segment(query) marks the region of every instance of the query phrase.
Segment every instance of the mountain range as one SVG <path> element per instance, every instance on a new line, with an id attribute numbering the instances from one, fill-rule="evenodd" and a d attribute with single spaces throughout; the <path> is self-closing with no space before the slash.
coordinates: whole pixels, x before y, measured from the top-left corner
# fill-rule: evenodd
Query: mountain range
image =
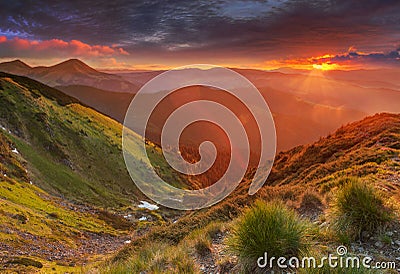
<path id="1" fill-rule="evenodd" d="M 108 253 L 121 249 L 113 258 L 114 262 L 127 258 L 146 243 L 160 241 L 178 243 L 193 230 L 216 221 L 227 221 L 239 214 L 241 209 L 257 198 L 267 199 L 278 196 L 294 204 L 308 186 L 328 196 L 338 179 L 344 176 L 357 176 L 377 183 L 379 187 L 394 195 L 398 191 L 399 157 L 399 114 L 379 114 L 342 127 L 341 122 L 366 116 L 365 112 L 345 107 L 341 109 L 305 100 L 296 95 L 296 91 L 290 92 L 263 87 L 259 88 L 270 105 L 276 122 L 281 150 L 296 144 L 310 142 L 277 154 L 274 166 L 265 186 L 256 196 L 247 196 L 249 177 L 245 179 L 233 194 L 216 206 L 197 212 L 178 212 L 161 207 L 154 211 L 141 207 L 146 198 L 135 186 L 126 169 L 121 150 L 121 137 L 122 125 L 116 120 L 123 118 L 124 110 L 117 107 L 128 103 L 133 94 L 121 92 L 112 92 L 89 86 L 69 85 L 57 89 L 27 77 L 0 72 L 0 269 L 18 272 L 35 271 L 40 268 L 62 272 L 73 272 L 85 264 L 105 259 Z M 206 98 L 216 99 L 212 90 L 196 86 L 181 90 L 163 103 L 167 106 L 151 121 L 155 126 L 174 107 L 189 100 Z M 188 188 L 202 184 L 171 171 L 165 160 L 158 145 L 148 141 L 147 148 L 158 173 L 176 183 L 178 187 Z M 136 154 L 134 145 L 130 151 L 138 165 L 135 176 L 144 176 L 141 158 Z M 202 138 L 218 133 L 210 131 L 204 136 L 204 129 L 200 128 L 195 133 Z M 333 132 L 315 143 L 311 143 L 325 132 Z M 24 70 L 25 66 L 20 63 L 14 63 L 14 69 Z M 253 77 L 261 77 L 264 72 L 252 71 Z M 100 109 L 103 113 L 116 115 L 115 120 L 95 110 Z M 158 140 L 156 127 L 152 139 Z M 139 144 L 141 137 L 132 132 Z M 331 128 L 335 125 L 340 128 L 334 132 Z M 227 99 L 226 104 L 235 104 Z"/>
<path id="2" fill-rule="evenodd" d="M 12 61 L 8 62 L 0 63 L 0 71 L 28 77 L 39 81 L 50 86 L 65 85 L 84 85 L 96 87 L 116 92 L 124 92 L 133 93 L 138 90 L 138 86 L 124 79 L 120 76 L 97 71 L 81 61 L 77 59 L 71 59 L 49 67 L 43 66 L 32 67 L 19 60 Z"/>
<path id="3" fill-rule="evenodd" d="M 233 69 L 249 79 L 260 91 L 270 108 L 275 120 L 278 136 L 278 151 L 288 149 L 301 144 L 309 143 L 329 133 L 339 126 L 378 112 L 400 112 L 400 91 L 395 77 L 396 72 L 392 70 L 380 72 L 364 70 L 350 71 L 307 71 L 283 69 L 274 71 L 265 71 L 246 69 Z M 94 69 L 77 59 L 71 59 L 56 65 L 48 67 L 31 67 L 19 60 L 4 63 L 0 63 L 0 71 L 27 76 L 54 87 L 75 98 L 81 102 L 122 123 L 131 100 L 142 85 L 164 71 L 133 72 L 113 74 L 101 72 Z M 210 92 L 207 88 L 196 88 L 196 91 L 185 93 L 185 100 L 190 101 L 207 97 Z M 196 72 L 193 68 L 182 71 L 173 71 L 173 81 L 179 81 L 186 77 L 196 77 Z M 154 121 L 152 139 L 156 143 L 162 127 L 161 121 Z M 167 108 L 178 105 L 182 96 L 175 95 L 168 99 L 170 103 Z M 168 90 L 169 82 L 165 84 L 158 92 L 165 92 L 161 89 Z M 199 132 L 194 132 L 188 139 L 197 138 Z M 219 69 L 214 69 L 216 74 Z"/>

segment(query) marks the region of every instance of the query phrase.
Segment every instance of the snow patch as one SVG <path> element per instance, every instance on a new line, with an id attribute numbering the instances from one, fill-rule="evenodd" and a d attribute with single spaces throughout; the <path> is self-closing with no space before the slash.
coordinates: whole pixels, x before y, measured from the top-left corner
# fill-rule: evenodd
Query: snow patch
<path id="1" fill-rule="evenodd" d="M 19 154 L 18 150 L 15 148 L 11 151 L 14 153 Z"/>
<path id="2" fill-rule="evenodd" d="M 141 204 L 137 206 L 140 208 L 145 208 L 149 210 L 156 210 L 160 208 L 157 205 L 151 204 L 146 201 L 140 201 Z"/>
<path id="3" fill-rule="evenodd" d="M 140 218 L 139 217 L 139 221 L 146 221 L 147 219 L 147 217 L 143 216 Z"/>
<path id="4" fill-rule="evenodd" d="M 126 244 L 130 244 L 131 242 L 131 240 L 127 240 L 123 242 Z"/>

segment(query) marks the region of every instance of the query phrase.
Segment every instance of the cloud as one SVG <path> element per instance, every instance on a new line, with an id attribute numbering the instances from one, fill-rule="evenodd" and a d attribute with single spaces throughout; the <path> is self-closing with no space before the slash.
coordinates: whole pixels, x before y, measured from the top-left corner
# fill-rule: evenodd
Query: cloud
<path id="1" fill-rule="evenodd" d="M 99 57 L 110 56 L 128 55 L 130 54 L 120 47 L 113 47 L 102 45 L 90 45 L 78 40 L 65 41 L 60 39 L 43 40 L 43 41 L 25 39 L 16 37 L 9 39 L 5 36 L 0 36 L 0 58 L 9 57 L 26 57 L 31 58 L 38 57 L 36 58 L 55 57 Z"/>
<path id="2" fill-rule="evenodd" d="M 381 65 L 400 65 L 400 48 L 395 50 L 390 51 L 385 53 L 383 52 L 370 52 L 370 53 L 358 51 L 355 47 L 350 47 L 347 53 L 328 56 L 324 56 L 315 58 L 310 58 L 309 61 L 313 63 L 333 63 L 342 65 L 351 64 L 368 64 L 372 65 L 376 64 Z"/>
<path id="3" fill-rule="evenodd" d="M 90 1 L 53 1 L 49 3 L 43 0 L 31 1 L 15 0 L 5 2 L 0 11 L 0 35 L 4 34 L 10 39 L 16 36 L 25 39 L 45 41 L 55 39 L 66 41 L 78 40 L 93 45 L 110 45 L 115 44 L 142 60 L 147 57 L 152 62 L 161 62 L 181 59 L 187 62 L 198 62 L 218 60 L 222 62 L 231 62 L 239 59 L 249 63 L 269 59 L 305 57 L 326 52 L 343 52 L 350 45 L 356 45 L 366 51 L 386 51 L 400 40 L 400 0 L 372 0 L 368 1 L 348 0 L 267 0 L 232 0 L 164 1 L 160 0 L 144 1 L 118 0 L 112 2 L 104 0 L 96 1 L 95 5 Z"/>

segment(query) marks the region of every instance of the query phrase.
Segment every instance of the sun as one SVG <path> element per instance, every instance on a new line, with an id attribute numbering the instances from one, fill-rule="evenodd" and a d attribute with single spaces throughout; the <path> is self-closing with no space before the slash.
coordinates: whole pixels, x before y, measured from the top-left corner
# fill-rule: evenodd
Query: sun
<path id="1" fill-rule="evenodd" d="M 338 68 L 339 66 L 337 64 L 329 63 L 322 63 L 320 64 L 313 64 L 313 69 L 322 70 L 326 71 L 327 70 L 334 70 Z"/>

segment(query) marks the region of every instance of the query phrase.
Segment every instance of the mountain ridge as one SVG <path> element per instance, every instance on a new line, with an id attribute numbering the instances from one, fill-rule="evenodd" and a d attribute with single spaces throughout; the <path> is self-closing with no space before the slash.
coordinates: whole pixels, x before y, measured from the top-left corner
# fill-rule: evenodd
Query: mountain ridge
<path id="1" fill-rule="evenodd" d="M 309 218 L 315 208 L 304 212 L 301 206 L 297 207 L 305 193 L 316 193 L 331 200 L 332 194 L 341 186 L 342 178 L 356 177 L 375 186 L 376 188 L 384 190 L 393 199 L 399 201 L 400 185 L 400 114 L 380 113 L 340 127 L 334 132 L 313 143 L 299 146 L 277 154 L 273 168 L 263 187 L 254 195 L 249 196 L 247 192 L 251 181 L 246 179 L 225 199 L 218 204 L 204 210 L 195 212 L 189 212 L 177 222 L 164 227 L 155 228 L 145 235 L 138 236 L 128 245 L 117 253 L 108 263 L 117 265 L 124 262 L 150 242 L 179 245 L 186 236 L 192 232 L 203 228 L 210 224 L 221 222 L 230 224 L 245 209 L 258 199 L 269 201 L 281 200 L 302 213 L 302 217 Z M 323 209 L 319 209 L 320 215 Z"/>
<path id="2" fill-rule="evenodd" d="M 26 76 L 51 86 L 64 85 L 73 85 L 82 84 L 117 92 L 124 92 L 135 93 L 138 89 L 137 85 L 124 79 L 120 76 L 102 72 L 96 70 L 80 60 L 75 58 L 73 58 L 51 66 L 41 66 L 31 67 L 20 60 L 16 60 L 8 62 L 0 63 L 0 71 L 21 76 Z"/>

